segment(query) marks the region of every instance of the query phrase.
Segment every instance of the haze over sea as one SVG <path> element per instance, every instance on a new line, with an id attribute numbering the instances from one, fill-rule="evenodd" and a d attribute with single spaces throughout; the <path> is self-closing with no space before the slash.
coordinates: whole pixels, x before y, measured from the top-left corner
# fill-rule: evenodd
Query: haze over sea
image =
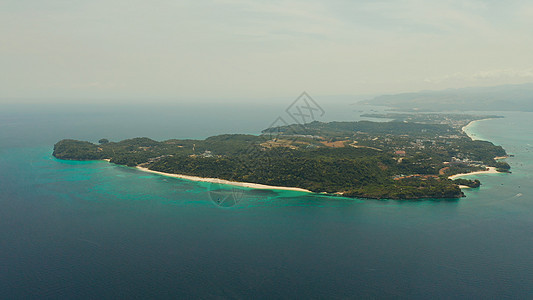
<path id="1" fill-rule="evenodd" d="M 246 190 L 241 202 L 232 208 L 220 208 L 209 199 L 209 184 L 169 178 L 103 162 L 60 161 L 51 156 L 53 144 L 64 137 L 94 141 L 104 137 L 115 141 L 144 135 L 158 140 L 174 138 L 200 138 L 223 133 L 258 133 L 284 113 L 285 105 L 240 105 L 110 106 L 4 106 L 0 114 L 0 298 L 173 298 L 177 297 L 272 298 L 330 298 L 391 297 L 422 299 L 439 298 L 531 298 L 533 294 L 533 185 L 533 113 L 505 112 L 506 118 L 474 122 L 467 130 L 471 136 L 499 144 L 516 157 L 508 158 L 513 174 L 477 175 L 484 185 L 479 189 L 465 191 L 467 197 L 459 200 L 385 201 L 325 197 L 296 192 Z M 376 108 L 344 105 L 324 106 L 325 120 L 358 120 L 360 112 Z"/>

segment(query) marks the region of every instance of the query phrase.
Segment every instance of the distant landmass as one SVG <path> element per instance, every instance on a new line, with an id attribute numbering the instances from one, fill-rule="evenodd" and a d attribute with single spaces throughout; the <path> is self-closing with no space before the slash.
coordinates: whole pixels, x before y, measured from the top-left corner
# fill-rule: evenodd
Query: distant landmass
<path id="1" fill-rule="evenodd" d="M 506 150 L 487 141 L 474 141 L 463 132 L 461 127 L 482 117 L 473 116 L 467 120 L 463 115 L 446 115 L 436 119 L 434 125 L 403 121 L 399 122 L 314 122 L 303 125 L 297 124 L 265 129 L 261 135 L 230 134 L 215 136 L 202 140 L 177 140 L 157 141 L 147 138 L 136 138 L 117 142 L 101 139 L 98 144 L 85 141 L 69 140 L 59 141 L 54 147 L 53 155 L 57 158 L 71 160 L 108 160 L 112 163 L 140 168 L 151 171 L 200 177 L 204 179 L 213 178 L 272 186 L 304 189 L 312 192 L 357 197 L 385 199 L 456 198 L 464 196 L 459 186 L 479 187 L 479 180 L 449 179 L 452 175 L 490 169 L 506 172 L 510 169 L 509 164 L 494 158 L 505 156 Z"/>
<path id="2" fill-rule="evenodd" d="M 469 123 L 476 120 L 499 118 L 503 118 L 503 116 L 495 115 L 482 115 L 460 114 L 431 113 L 430 113 L 368 113 L 360 115 L 362 117 L 380 119 L 388 119 L 397 122 L 406 122 L 426 124 L 445 124 L 453 127 L 456 129 L 461 129 Z"/>
<path id="3" fill-rule="evenodd" d="M 479 87 L 456 89 L 450 89 L 438 91 L 424 91 L 412 93 L 405 93 L 390 95 L 382 95 L 369 100 L 361 101 L 357 103 L 381 106 L 387 106 L 399 111 L 420 111 L 431 112 L 454 111 L 516 111 L 533 112 L 533 84 L 512 85 L 507 85 L 491 87 Z"/>

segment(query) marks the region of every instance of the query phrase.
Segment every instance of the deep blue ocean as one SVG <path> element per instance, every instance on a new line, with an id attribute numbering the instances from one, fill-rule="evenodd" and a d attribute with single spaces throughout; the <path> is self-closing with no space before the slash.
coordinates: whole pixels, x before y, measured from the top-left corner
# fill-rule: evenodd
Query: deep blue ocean
<path id="1" fill-rule="evenodd" d="M 159 140 L 173 138 L 200 138 L 223 133 L 258 133 L 284 112 L 285 106 L 265 104 L 86 105 L 82 107 L 64 105 L 5 105 L 0 112 L 0 299 L 217 298 L 246 299 L 301 298 L 401 298 L 420 299 L 443 298 L 533 298 L 533 113 L 503 113 L 507 118 L 477 122 L 468 128 L 469 135 L 501 145 L 516 157 L 508 158 L 513 174 L 477 175 L 484 185 L 479 189 L 465 191 L 467 197 L 459 200 L 389 201 L 336 198 L 295 192 L 243 190 L 237 206 L 220 207 L 211 200 L 209 184 L 164 177 L 101 161 L 89 162 L 60 161 L 51 156 L 53 144 L 64 137 L 95 141 L 104 137 L 114 141 L 143 135 Z M 368 112 L 370 108 L 345 104 L 324 105 L 325 120 L 359 120 L 360 109 Z"/>

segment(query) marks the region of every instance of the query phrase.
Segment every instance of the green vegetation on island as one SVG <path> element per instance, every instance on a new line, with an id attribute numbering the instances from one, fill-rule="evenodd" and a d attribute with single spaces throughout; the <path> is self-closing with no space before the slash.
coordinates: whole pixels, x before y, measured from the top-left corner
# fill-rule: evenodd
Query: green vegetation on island
<path id="1" fill-rule="evenodd" d="M 471 180 L 460 178 L 454 180 L 454 183 L 459 185 L 466 186 L 472 188 L 476 188 L 480 187 L 481 183 L 479 180 Z"/>
<path id="2" fill-rule="evenodd" d="M 493 158 L 507 155 L 503 148 L 486 141 L 473 141 L 459 129 L 448 124 L 425 124 L 406 122 L 314 122 L 303 125 L 298 124 L 267 129 L 260 135 L 229 134 L 210 137 L 204 140 L 178 139 L 158 141 L 147 138 L 137 138 L 114 142 L 102 138 L 97 145 L 86 141 L 62 140 L 55 145 L 53 155 L 59 159 L 82 160 L 94 160 L 109 159 L 112 163 L 134 167 L 141 166 L 155 171 L 277 186 L 297 187 L 319 193 L 338 194 L 346 196 L 385 199 L 456 198 L 464 196 L 458 185 L 479 187 L 479 181 L 466 179 L 452 180 L 447 178 L 455 174 L 483 170 L 489 166 L 508 171 L 509 165 Z"/>

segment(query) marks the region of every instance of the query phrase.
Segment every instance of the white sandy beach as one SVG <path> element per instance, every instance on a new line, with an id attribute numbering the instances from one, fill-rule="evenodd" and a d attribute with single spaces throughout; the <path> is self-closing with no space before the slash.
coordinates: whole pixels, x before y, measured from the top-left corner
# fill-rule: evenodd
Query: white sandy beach
<path id="1" fill-rule="evenodd" d="M 482 121 L 485 120 L 489 120 L 493 118 L 485 118 L 487 119 L 483 119 L 471 121 L 461 129 L 462 131 L 463 132 L 468 135 L 468 133 L 464 130 L 467 128 L 472 125 L 476 122 Z"/>
<path id="2" fill-rule="evenodd" d="M 500 160 L 505 159 L 510 157 L 508 156 L 501 156 L 493 158 L 496 160 Z"/>
<path id="3" fill-rule="evenodd" d="M 461 128 L 462 132 L 468 135 L 467 131 L 465 130 L 474 123 L 480 120 L 475 120 L 470 122 L 469 123 Z M 470 137 L 472 138 L 471 135 Z"/>
<path id="4" fill-rule="evenodd" d="M 465 126 L 461 129 L 463 133 L 467 134 L 472 140 L 476 140 L 480 139 L 475 136 L 470 136 L 466 130 L 466 129 L 471 126 L 475 123 L 477 122 L 491 120 L 495 118 L 487 118 L 485 119 L 475 120 L 470 122 Z"/>
<path id="5" fill-rule="evenodd" d="M 501 173 L 497 171 L 495 167 L 489 167 L 488 170 L 484 171 L 479 171 L 467 173 L 458 174 L 447 177 L 450 179 L 456 179 L 460 177 L 473 175 L 484 174 L 492 174 Z M 481 121 L 493 119 L 494 118 L 486 118 L 488 119 L 484 119 L 472 121 L 462 128 L 463 132 L 468 135 L 468 134 L 465 129 L 473 124 L 473 123 Z M 508 158 L 508 156 L 504 156 L 500 157 L 496 157 L 493 159 L 498 160 Z M 475 138 L 469 135 L 473 140 Z"/>
<path id="6" fill-rule="evenodd" d="M 156 171 L 151 170 L 147 168 L 137 166 L 136 168 L 142 171 L 161 175 L 171 177 L 189 180 L 194 181 L 208 182 L 213 183 L 224 184 L 243 187 L 250 188 L 260 189 L 283 190 L 296 191 L 312 193 L 311 191 L 305 189 L 299 188 L 290 187 L 272 186 L 254 183 L 238 182 L 214 178 L 206 178 L 194 176 L 175 174 L 167 173 Z"/>
<path id="7" fill-rule="evenodd" d="M 488 167 L 488 170 L 484 171 L 478 171 L 467 173 L 458 174 L 447 177 L 450 179 L 456 179 L 460 177 L 473 175 L 486 174 L 492 174 L 501 173 L 497 171 L 495 167 Z"/>

